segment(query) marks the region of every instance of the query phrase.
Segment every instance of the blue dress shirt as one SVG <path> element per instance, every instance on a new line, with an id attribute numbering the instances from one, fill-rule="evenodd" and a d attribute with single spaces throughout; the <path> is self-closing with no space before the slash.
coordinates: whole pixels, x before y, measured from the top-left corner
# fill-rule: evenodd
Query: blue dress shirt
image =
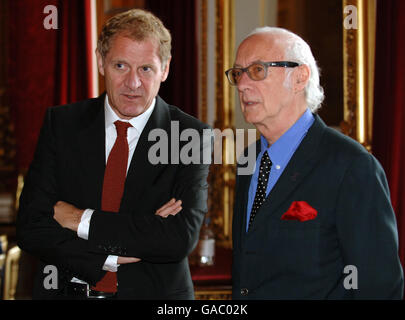
<path id="1" fill-rule="evenodd" d="M 288 129 L 276 142 L 269 147 L 266 139 L 262 136 L 260 137 L 261 141 L 261 150 L 257 158 L 249 189 L 247 212 L 247 221 L 249 221 L 252 206 L 253 206 L 254 199 L 257 187 L 258 177 L 261 159 L 264 153 L 267 151 L 272 162 L 272 165 L 268 180 L 268 183 L 266 191 L 266 197 L 267 197 L 288 164 L 291 158 L 310 128 L 314 121 L 314 116 L 308 108 L 303 115 L 297 120 L 295 124 Z M 248 222 L 246 225 L 246 232 L 248 229 Z"/>

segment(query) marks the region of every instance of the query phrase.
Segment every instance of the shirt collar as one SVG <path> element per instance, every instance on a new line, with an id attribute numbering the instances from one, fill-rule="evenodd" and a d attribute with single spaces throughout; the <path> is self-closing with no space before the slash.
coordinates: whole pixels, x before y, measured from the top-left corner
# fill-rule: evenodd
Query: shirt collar
<path id="1" fill-rule="evenodd" d="M 119 118 L 110 105 L 108 99 L 108 95 L 106 94 L 104 106 L 105 112 L 105 127 L 106 129 L 110 126 L 114 124 L 115 121 L 119 120 L 124 122 L 128 122 L 137 130 L 139 134 L 141 134 L 153 111 L 156 103 L 156 98 L 154 98 L 149 108 L 147 108 L 145 112 L 144 112 L 138 116 L 130 119 L 131 120 L 127 120 Z"/>
<path id="2" fill-rule="evenodd" d="M 277 166 L 281 166 L 282 170 L 286 166 L 292 154 L 296 149 L 308 130 L 311 126 L 314 120 L 314 116 L 308 108 L 301 117 L 273 144 L 269 147 L 266 139 L 261 135 L 261 154 L 267 150 L 270 158 L 273 164 Z"/>

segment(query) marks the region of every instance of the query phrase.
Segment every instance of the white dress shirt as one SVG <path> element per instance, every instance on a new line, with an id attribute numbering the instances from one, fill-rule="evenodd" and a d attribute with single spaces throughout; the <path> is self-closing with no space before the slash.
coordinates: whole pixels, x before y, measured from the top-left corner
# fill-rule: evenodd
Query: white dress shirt
<path id="1" fill-rule="evenodd" d="M 129 120 L 120 119 L 110 106 L 107 94 L 106 96 L 104 105 L 105 107 L 105 127 L 106 133 L 105 135 L 106 139 L 105 144 L 106 150 L 106 159 L 107 159 L 114 144 L 117 137 L 117 133 L 114 122 L 118 120 L 125 122 L 128 122 L 133 126 L 128 128 L 127 137 L 129 148 L 129 154 L 127 168 L 127 173 L 129 168 L 133 154 L 142 132 L 154 109 L 156 101 L 156 97 L 152 102 L 150 107 L 142 114 Z M 80 238 L 87 240 L 88 238 L 91 217 L 94 211 L 93 209 L 86 209 L 81 217 L 81 221 L 78 227 L 77 233 Z M 119 256 L 109 255 L 104 263 L 103 270 L 112 272 L 116 272 L 119 266 L 117 262 Z M 81 282 L 80 280 L 74 278 L 72 281 Z"/>

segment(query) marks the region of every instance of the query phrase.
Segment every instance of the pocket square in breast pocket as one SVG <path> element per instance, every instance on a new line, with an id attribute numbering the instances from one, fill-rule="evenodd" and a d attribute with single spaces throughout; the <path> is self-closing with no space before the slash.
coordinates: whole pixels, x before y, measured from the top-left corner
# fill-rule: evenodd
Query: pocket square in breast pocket
<path id="1" fill-rule="evenodd" d="M 310 220 L 315 219 L 317 215 L 317 211 L 306 202 L 304 201 L 294 201 L 291 205 L 287 212 L 286 212 L 282 215 L 281 220 L 297 220 L 301 221 L 301 222 Z"/>

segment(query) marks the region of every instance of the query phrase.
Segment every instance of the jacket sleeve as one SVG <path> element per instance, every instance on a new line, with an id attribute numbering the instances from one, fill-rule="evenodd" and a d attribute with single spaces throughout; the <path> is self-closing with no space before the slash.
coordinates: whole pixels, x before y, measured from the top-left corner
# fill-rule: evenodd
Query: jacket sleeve
<path id="1" fill-rule="evenodd" d="M 352 290 L 354 299 L 402 299 L 403 291 L 403 273 L 398 254 L 398 237 L 396 219 L 390 200 L 388 184 L 383 170 L 379 163 L 372 155 L 365 153 L 356 157 L 345 174 L 338 199 L 336 224 L 340 244 L 345 265 L 349 267 L 346 274 L 342 274 L 342 280 L 350 276 L 356 277 L 343 284 L 347 290 Z M 348 271 L 353 269 L 353 265 L 357 270 L 357 275 Z M 353 281 L 358 283 L 352 287 L 348 283 Z"/>
<path id="2" fill-rule="evenodd" d="M 20 248 L 36 256 L 46 263 L 57 266 L 58 270 L 93 284 L 97 282 L 104 274 L 102 267 L 108 255 L 89 253 L 87 241 L 80 239 L 75 232 L 60 226 L 53 218 L 53 206 L 58 200 L 58 194 L 57 163 L 56 139 L 53 133 L 53 109 L 49 108 L 46 114 L 43 126 L 41 130 L 35 154 L 24 182 L 24 187 L 20 199 L 19 209 L 17 217 L 17 242 Z"/>

